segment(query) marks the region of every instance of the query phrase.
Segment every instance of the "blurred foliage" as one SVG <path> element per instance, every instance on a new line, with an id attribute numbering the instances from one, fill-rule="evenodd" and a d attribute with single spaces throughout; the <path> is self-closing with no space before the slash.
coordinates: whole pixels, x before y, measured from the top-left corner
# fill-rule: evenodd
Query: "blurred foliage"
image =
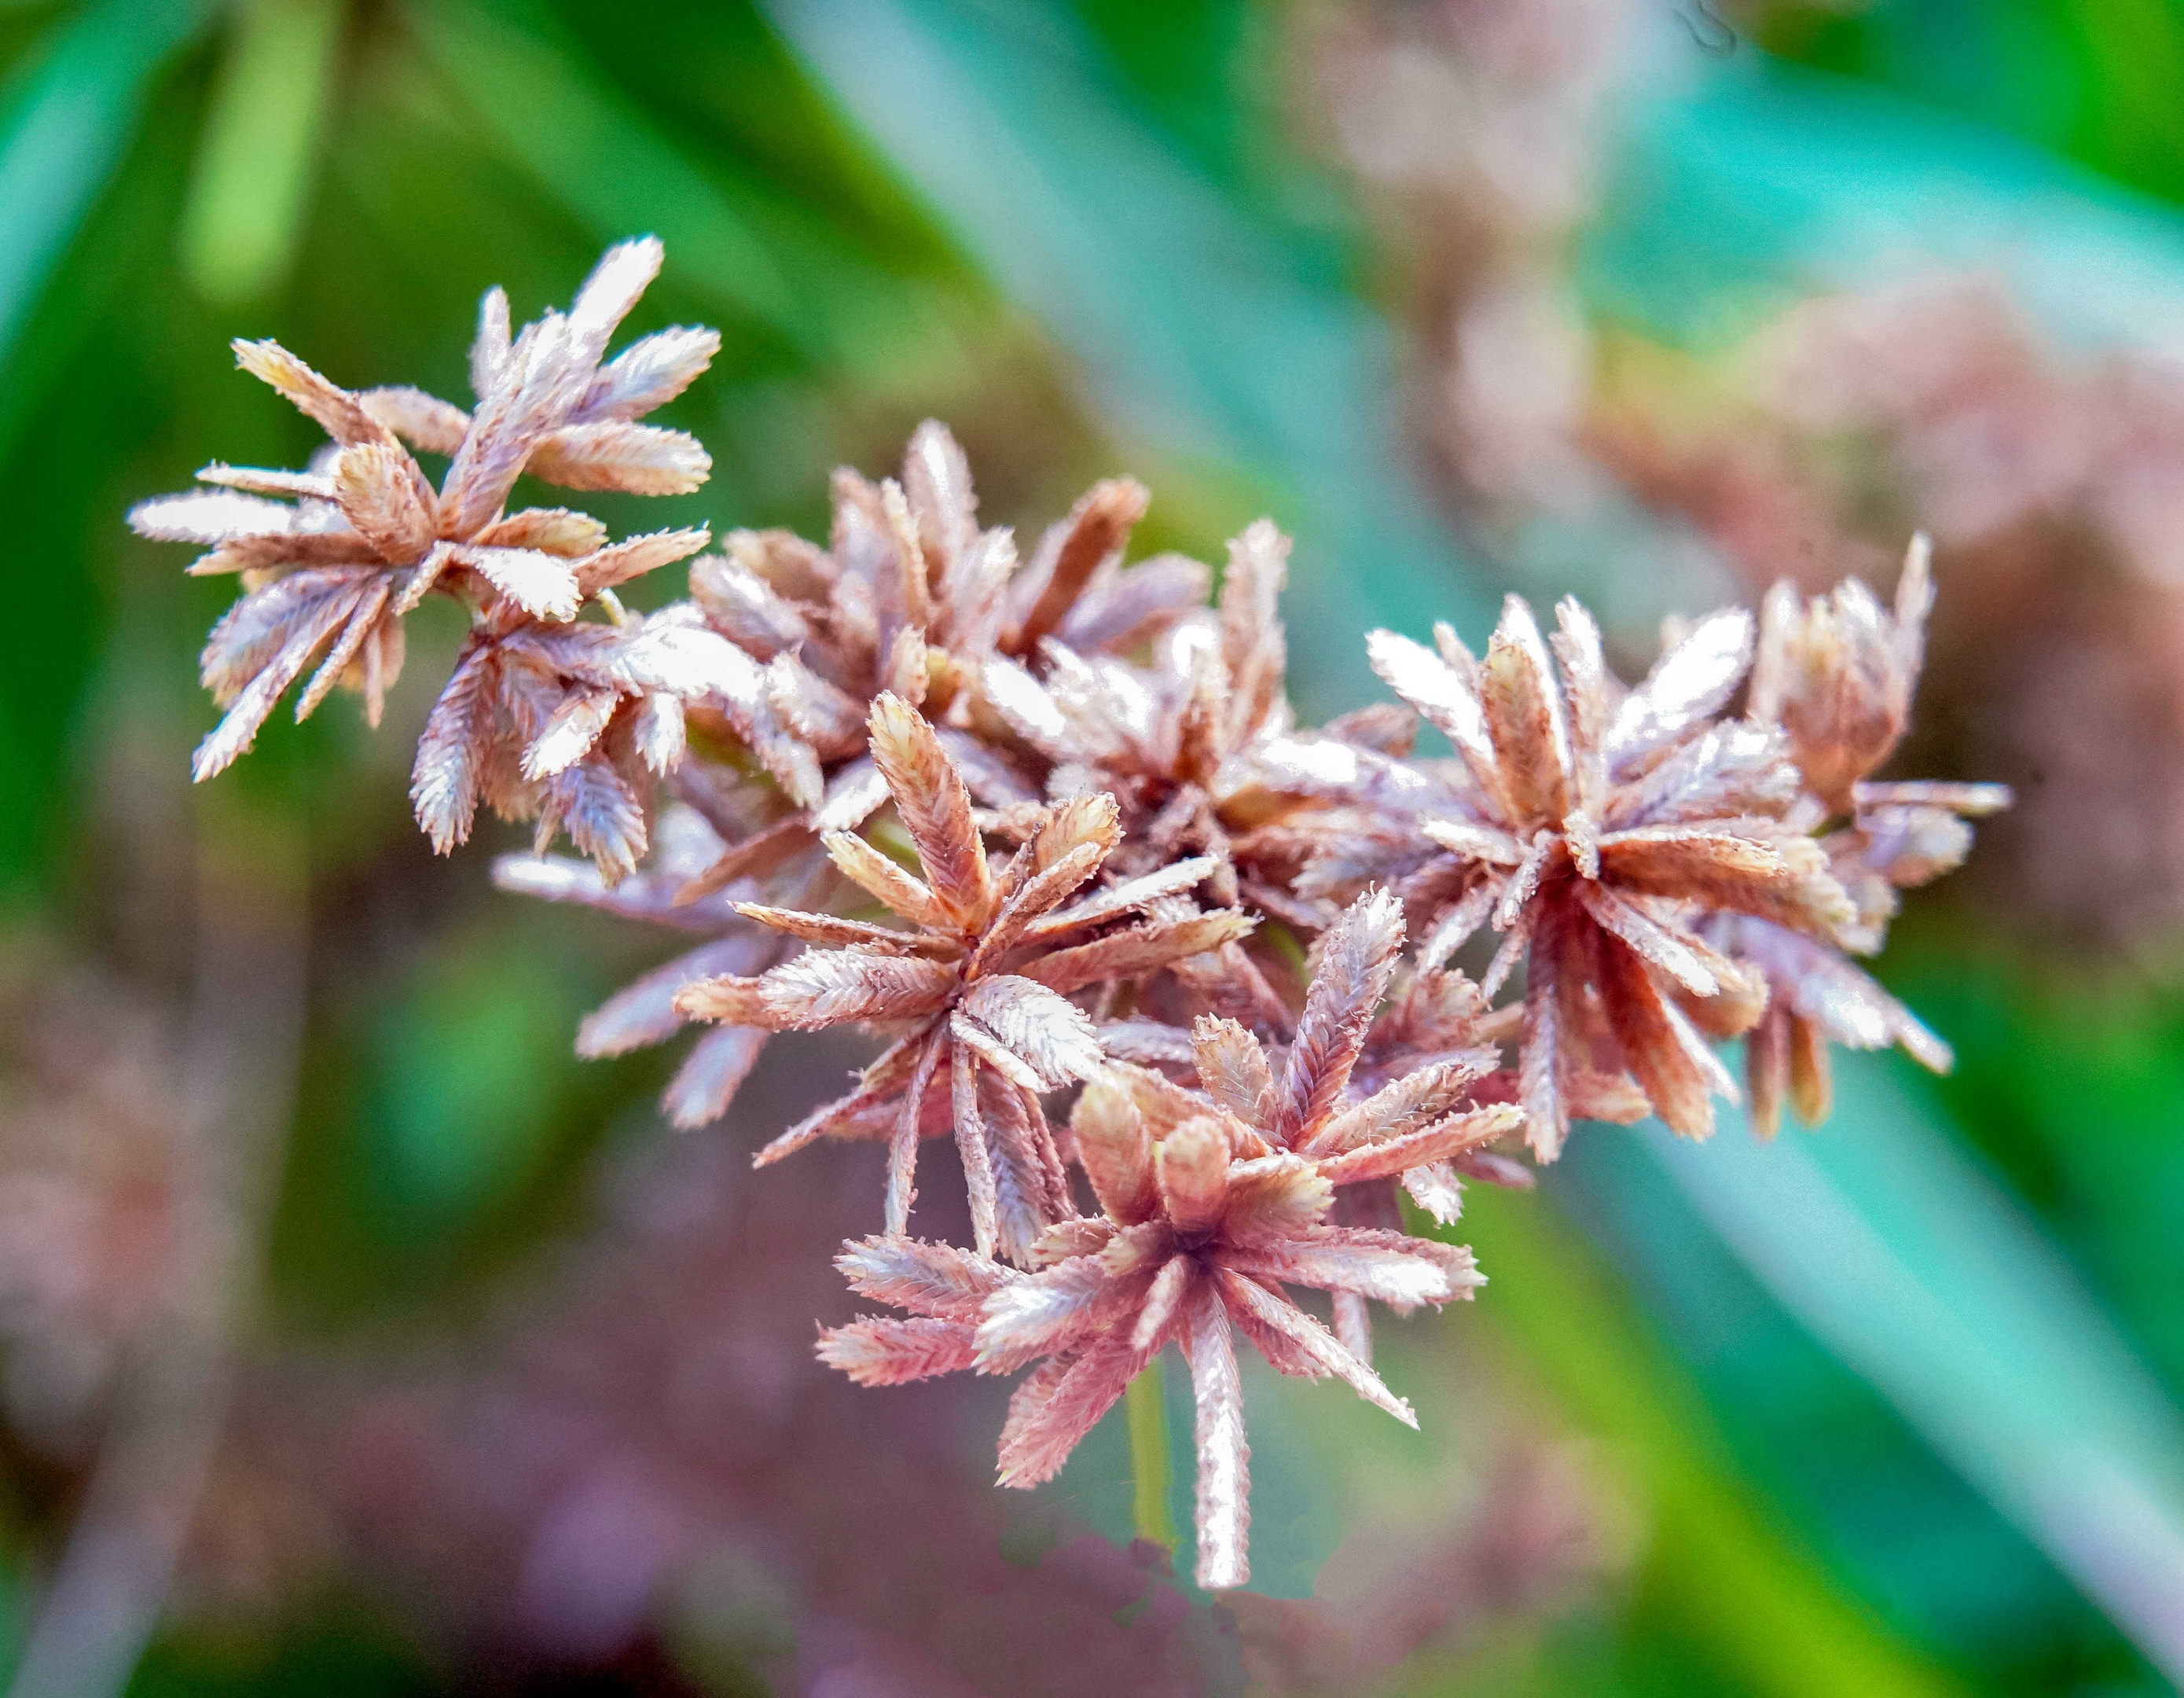
<path id="1" fill-rule="evenodd" d="M 1755 43 L 1783 58 L 1869 81 L 2025 138 L 2135 187 L 2173 201 L 2184 198 L 2184 113 L 2176 96 L 2184 83 L 2184 17 L 2159 0 L 2034 0 L 2020 4 L 1983 4 L 1967 0 L 1884 0 L 1862 8 L 1794 3 L 1748 8 Z"/>
<path id="2" fill-rule="evenodd" d="M 581 1066 L 566 1043 L 577 1014 L 650 955 L 642 936 L 491 896 L 482 854 L 436 863 L 415 835 L 404 796 L 409 746 L 455 629 L 421 624 L 409 677 L 376 738 L 340 706 L 302 729 L 276 722 L 219 803 L 187 791 L 186 751 L 213 714 L 194 684 L 193 651 L 228 595 L 121 532 L 122 510 L 210 459 L 297 464 L 314 433 L 230 365 L 226 337 L 274 335 L 343 382 L 413 382 L 455 395 L 477 296 L 500 282 L 524 315 L 566 293 L 607 239 L 650 228 L 671 260 L 631 328 L 703 319 L 726 333 L 715 371 L 670 411 L 715 454 L 713 483 L 648 523 L 820 525 L 830 464 L 883 465 L 918 416 L 946 415 L 968 444 L 990 511 L 1028 523 L 1126 462 L 1157 493 L 1146 544 L 1203 552 L 1264 505 L 1307 533 L 1299 651 L 1329 652 L 1374 617 L 1416 624 L 1427 599 L 1468 623 L 1490 586 L 1462 542 L 1432 530 L 1370 426 L 1376 342 L 1359 221 L 1291 137 L 1288 12 L 1221 0 L 888 8 L 1003 85 L 1061 28 L 1088 70 L 1076 82 L 1020 86 L 1016 120 L 1063 208 L 1134 222 L 1115 247 L 1106 320 L 1033 290 L 1038 219 L 1015 205 L 972 216 L 862 123 L 757 7 L 675 0 L 637 9 L 550 1 L 95 0 L 0 6 L 0 473 L 14 557 L 0 718 L 0 908 L 170 991 L 187 976 L 188 923 L 175 881 L 220 807 L 298 825 L 313 868 L 311 1004 L 298 1109 L 269 1252 L 268 1343 L 454 1337 L 589 1220 L 601 1150 L 650 1136 L 658 1058 Z M 1508 1382 L 1547 1426 L 1595 1439 L 1636 1522 L 1635 1564 L 1558 1615 L 1513 1619 L 1407 1671 L 1393 1690 L 1543 1694 L 2114 1692 L 2159 1690 L 2126 1641 L 1992 1502 L 1724 1246 L 1683 1193 L 1620 1142 L 1601 1139 L 1536 1197 L 1480 1197 L 1464 1230 L 1496 1279 L 1477 1305 L 1396 1348 L 1422 1354 L 1452 1327 L 1485 1331 L 1465 1369 Z M 2007 1179 L 2175 1394 L 2184 1395 L 2176 1245 L 2184 1242 L 2184 993 L 2159 960 L 2059 972 L 2052 944 L 1999 933 L 1970 895 L 1914 908 L 1886 974 L 1959 1047 L 1959 1072 L 1931 1096 L 1936 1123 Z M 2184 199 L 2184 20 L 2152 0 L 1897 0 L 1864 8 L 1765 4 L 1736 14 L 1750 44 L 2025 138 L 2150 194 Z M 245 1630 L 182 1620 L 139 1673 L 143 1694 L 428 1691 L 448 1678 L 393 1625 L 340 1598 Z M 56 1509 L 21 1487 L 8 1497 L 4 1622 L 12 1643 Z M 1179 356 L 1150 405 L 1117 405 L 1116 326 Z M 603 1673 L 625 1688 L 740 1690 L 697 1659 Z M 1268 1517 L 1332 1512 L 1277 1478 L 1284 1414 L 1267 1438 Z M 1714 229 L 1661 261 L 1663 296 L 1730 235 Z M 1343 1428 L 1362 1469 L 1411 1439 Z M 1240 304 L 1214 259 L 1266 285 Z M 1328 701 L 1351 686 L 1315 673 L 1301 691 Z"/>

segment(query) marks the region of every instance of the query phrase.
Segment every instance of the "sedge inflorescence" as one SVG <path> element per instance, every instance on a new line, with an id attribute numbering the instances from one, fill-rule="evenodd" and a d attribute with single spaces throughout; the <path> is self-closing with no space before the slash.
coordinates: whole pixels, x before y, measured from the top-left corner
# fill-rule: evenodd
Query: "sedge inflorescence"
<path id="1" fill-rule="evenodd" d="M 195 760 L 201 779 L 234 760 L 299 679 L 299 719 L 338 685 L 361 690 L 373 722 L 403 661 L 403 616 L 429 595 L 461 602 L 471 629 L 423 729 L 411 790 L 420 824 L 443 853 L 467 840 L 480 806 L 538 826 L 535 852 L 496 863 L 503 886 L 680 930 L 694 943 L 586 1019 L 579 1051 L 608 1056 L 702 1028 L 663 1105 L 678 1126 L 716 1121 L 774 1034 L 854 1025 L 883 1043 L 848 1089 L 760 1148 L 760 1165 L 828 1138 L 883 1147 L 876 1236 L 844 1246 L 838 1264 L 856 1293 L 891 1308 L 823 1333 L 819 1356 L 864 1385 L 1022 1370 L 1000 1444 L 1004 1483 L 1043 1482 L 1164 1346 L 1178 1345 L 1195 1388 L 1200 1583 L 1245 1583 L 1248 1469 L 1238 1343 L 1284 1373 L 1340 1379 L 1407 1422 L 1412 1413 L 1373 1370 L 1369 1305 L 1442 1305 L 1483 1283 L 1468 1251 L 1405 1229 L 1403 1198 L 1444 1227 L 1457 1219 L 1465 1179 L 1522 1186 L 1583 1120 L 1660 1120 L 1696 1138 L 1739 1090 L 1713 1042 L 1743 1035 L 1754 1126 L 1825 1115 L 1830 1046 L 1901 1047 L 1938 1069 L 1948 1050 L 1854 962 L 1880 948 L 1897 895 L 1962 860 L 1973 818 L 2008 802 L 1999 787 L 1876 780 L 1907 730 L 1931 592 L 1923 540 L 1914 542 L 1891 609 L 1855 580 L 1811 601 L 1788 588 L 1685 627 L 1639 684 L 1613 675 L 1591 616 L 1565 600 L 1549 636 L 1516 596 L 1479 656 L 1444 624 L 1430 645 L 1374 631 L 1368 653 L 1396 698 L 1306 729 L 1290 707 L 1279 612 L 1290 544 L 1264 519 L 1234 539 L 1222 571 L 1177 555 L 1125 563 L 1148 494 L 1128 478 L 1099 483 L 1029 549 L 981 521 L 966 458 L 943 426 L 920 426 L 895 478 L 835 473 L 830 539 L 677 528 L 615 541 L 599 521 L 563 506 L 508 508 L 519 478 L 646 494 L 694 490 L 710 463 L 693 438 L 638 422 L 704 371 L 718 338 L 678 327 L 607 349 L 662 259 L 649 238 L 610 249 L 569 308 L 513 332 L 504 296 L 488 294 L 472 356 L 473 410 L 404 388 L 345 391 L 272 343 L 237 343 L 238 360 L 324 427 L 332 440 L 301 473 L 209 466 L 199 490 L 142 503 L 137 531 L 205 549 L 192 572 L 239 573 L 244 591 L 206 645 L 203 679 L 227 712 Z M 911 1237 L 922 1143 L 952 1140 L 970 1207 L 967 1247 Z M 689 597 L 639 617 L 615 586 L 689 558 Z M 1451 752 L 1414 752 L 1424 724 Z M 415 454 L 448 458 L 436 485 Z M 1295 1290 L 1328 1293 L 1325 1321 Z"/>

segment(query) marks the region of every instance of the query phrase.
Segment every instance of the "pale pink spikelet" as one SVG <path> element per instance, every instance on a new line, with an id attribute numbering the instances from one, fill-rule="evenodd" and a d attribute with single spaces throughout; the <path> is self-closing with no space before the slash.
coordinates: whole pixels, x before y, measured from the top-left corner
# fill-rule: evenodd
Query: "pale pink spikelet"
<path id="1" fill-rule="evenodd" d="M 713 332 L 676 329 L 639 340 L 602 371 L 607 340 L 661 263 L 660 244 L 648 237 L 610 249 L 566 317 L 550 311 L 510 340 L 504 297 L 489 295 L 471 364 L 479 401 L 475 415 L 411 388 L 346 391 L 271 341 L 235 343 L 237 360 L 326 429 L 336 447 L 321 471 L 296 475 L 210 466 L 199 476 L 224 490 L 144 502 L 131 516 L 142 535 L 212 545 L 192 572 L 241 571 L 246 592 L 208 646 L 204 681 L 229 712 L 192 762 L 196 778 L 210 778 L 248 748 L 277 699 L 323 654 L 298 709 L 304 718 L 337 683 L 363 691 L 372 722 L 400 664 L 399 621 L 428 594 L 457 598 L 472 610 L 474 640 L 419 751 L 416 788 L 419 823 L 443 852 L 465 838 L 480 799 L 505 815 L 569 830 L 610 877 L 627 876 L 649 843 L 650 770 L 634 736 L 610 736 L 609 722 L 649 711 L 643 663 L 618 667 L 616 648 L 638 646 L 642 622 L 612 617 L 576 670 L 561 670 L 535 645 L 506 666 L 479 663 L 477 648 L 517 647 L 533 625 L 567 626 L 614 584 L 702 549 L 707 533 L 686 531 L 610 549 L 598 522 L 558 509 L 504 514 L 505 497 L 525 471 L 571 489 L 683 494 L 703 483 L 710 462 L 692 438 L 632 422 L 694 379 L 718 345 Z M 436 489 L 410 448 L 449 455 L 450 469 Z M 655 768 L 676 764 L 680 746 L 655 732 L 647 743 Z M 230 491 L 288 497 L 289 505 Z"/>

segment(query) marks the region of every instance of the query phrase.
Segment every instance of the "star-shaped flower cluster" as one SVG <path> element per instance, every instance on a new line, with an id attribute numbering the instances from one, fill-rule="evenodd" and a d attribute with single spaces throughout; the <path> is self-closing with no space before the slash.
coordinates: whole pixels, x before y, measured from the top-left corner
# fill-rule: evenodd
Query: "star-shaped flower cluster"
<path id="1" fill-rule="evenodd" d="M 129 517 L 140 535 L 207 546 L 192 573 L 240 573 L 246 592 L 214 628 L 202 656 L 203 681 L 227 713 L 196 752 L 193 776 L 210 778 L 246 751 L 282 695 L 316 663 L 295 712 L 306 718 L 338 683 L 361 690 L 372 724 L 404 661 L 402 618 L 432 593 L 455 597 L 471 610 L 474 631 L 437 703 L 419 748 L 412 791 L 420 823 L 443 853 L 467 838 L 481 799 L 508 817 L 540 819 L 542 842 L 562 827 L 611 874 L 628 872 L 648 845 L 643 813 L 649 775 L 672 768 L 682 752 L 682 704 L 718 687 L 710 668 L 728 645 L 680 641 L 671 618 L 654 630 L 621 614 L 614 588 L 705 547 L 705 529 L 669 530 L 613 545 L 600 522 L 564 507 L 505 509 L 523 473 L 571 489 L 663 495 L 695 491 L 710 474 L 710 458 L 692 436 L 638 422 L 702 374 L 719 346 L 716 332 L 676 327 L 642 338 L 603 366 L 609 341 L 662 265 L 661 244 L 647 237 L 609 250 L 565 315 L 549 310 L 511 338 L 506 296 L 488 293 L 470 358 L 475 413 L 410 387 L 345 391 L 272 341 L 235 343 L 237 360 L 324 428 L 332 440 L 303 473 L 210 465 L 198 475 L 209 489 L 142 502 Z M 411 450 L 448 456 L 448 472 L 435 488 Z M 587 606 L 610 614 L 610 623 L 577 623 Z"/>
<path id="2" fill-rule="evenodd" d="M 850 832 L 827 833 L 824 847 L 844 877 L 907 926 L 744 903 L 744 917 L 815 947 L 758 976 L 702 979 L 675 998 L 682 1014 L 762 1031 L 812 1030 L 858 1023 L 894 1037 L 850 1092 L 820 1108 L 760 1152 L 766 1164 L 831 1133 L 852 1135 L 885 1112 L 890 1151 L 886 1215 L 890 1232 L 906 1231 L 925 1106 L 946 1064 L 947 1103 L 969 1190 L 974 1237 L 982 1254 L 1005 1244 L 1020 1259 L 1044 1226 L 1072 1212 L 1067 1180 L 1039 1098 L 1097 1071 L 1103 1058 L 1093 1023 L 1067 994 L 1150 973 L 1248 933 L 1253 922 L 1234 908 L 1140 919 L 1143 911 L 1202 881 L 1212 863 L 1186 861 L 1068 902 L 1112 855 L 1120 838 L 1116 803 L 1105 794 L 1046 807 L 1029 836 L 997 874 L 989 863 L 965 785 L 931 726 L 902 698 L 883 692 L 871 707 L 871 751 L 917 854 L 922 878 Z M 981 1087 L 999 1090 L 1004 1108 L 989 1121 Z"/>
<path id="3" fill-rule="evenodd" d="M 1503 938 L 1480 987 L 1490 997 L 1521 961 L 1526 970 L 1521 1092 L 1535 1151 L 1551 1159 L 1568 1134 L 1574 1075 L 1612 1054 L 1672 1129 L 1697 1137 L 1712 1131 L 1711 1095 L 1734 1091 L 1705 1038 L 1747 1029 L 1763 1007 L 1759 975 L 1706 943 L 1693 922 L 1706 913 L 1752 914 L 1802 933 L 1831 938 L 1853 915 L 1819 843 L 1786 819 L 1798 796 L 1797 775 L 1781 734 L 1760 724 L 1716 719 L 1749 664 L 1753 622 L 1741 611 L 1718 614 L 1696 626 L 1637 688 L 1625 690 L 1606 669 L 1597 627 L 1574 600 L 1560 604 L 1552 658 L 1528 606 L 1513 595 L 1481 662 L 1444 625 L 1436 651 L 1386 631 L 1368 639 L 1374 669 L 1450 740 L 1459 758 L 1441 768 L 1440 794 L 1418 806 L 1414 832 L 1383 828 L 1407 898 L 1431 916 L 1425 960 L 1440 962 L 1489 923 Z"/>
<path id="4" fill-rule="evenodd" d="M 1409 1309 L 1468 1296 L 1482 1282 L 1468 1251 L 1398 1232 L 1331 1223 L 1336 1189 L 1445 1164 L 1514 1128 L 1522 1116 L 1513 1106 L 1462 1107 L 1474 1065 L 1461 1059 L 1432 1064 L 1344 1107 L 1345 1092 L 1402 937 L 1400 907 L 1389 896 L 1363 896 L 1332 926 L 1279 1075 L 1260 1041 L 1233 1021 L 1201 1016 L 1190 1034 L 1198 1090 L 1121 1065 L 1099 1072 L 1079 1096 L 1070 1128 L 1099 1213 L 1056 1223 L 1031 1247 L 1037 1272 L 1018 1276 L 950 1249 L 892 1236 L 849 1246 L 839 1263 L 855 1289 L 911 1311 L 912 1319 L 865 1318 L 824 1335 L 820 1355 L 865 1384 L 892 1384 L 964 1367 L 1001 1373 L 1037 1365 L 1013 1398 L 1000 1451 L 1002 1483 L 1028 1487 L 1050 1478 L 1135 1376 L 1167 1342 L 1182 1346 L 1197 1397 L 1199 1583 L 1210 1588 L 1240 1586 L 1247 1578 L 1248 1454 L 1234 1341 L 1240 1336 L 1282 1373 L 1339 1379 L 1409 1425 L 1417 1420 L 1362 1357 L 1287 1294 L 1290 1284 Z"/>

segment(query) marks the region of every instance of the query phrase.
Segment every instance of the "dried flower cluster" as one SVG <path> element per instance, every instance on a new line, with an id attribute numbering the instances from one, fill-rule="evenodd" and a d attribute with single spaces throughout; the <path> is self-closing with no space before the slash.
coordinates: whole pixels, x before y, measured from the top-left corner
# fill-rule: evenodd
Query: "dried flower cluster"
<path id="1" fill-rule="evenodd" d="M 1481 1281 L 1467 1251 L 1402 1231 L 1398 1187 L 1443 1225 L 1457 1218 L 1463 1176 L 1523 1184 L 1529 1171 L 1490 1146 L 1520 1135 L 1552 1160 L 1578 1119 L 1661 1119 L 1696 1137 L 1736 1088 L 1708 1040 L 1745 1033 L 1758 1125 L 1771 1132 L 1784 1095 L 1809 1120 L 1825 1111 L 1827 1044 L 1903 1045 L 1932 1066 L 1947 1053 L 1847 958 L 1877 949 L 1900 888 L 1954 865 L 1996 789 L 1874 782 L 1906 728 L 1930 594 L 1918 544 L 1890 615 L 1855 581 L 1810 604 L 1789 589 L 1691 625 L 1635 687 L 1610 673 L 1591 616 L 1565 600 L 1551 643 L 1513 596 L 1481 658 L 1442 626 L 1433 647 L 1374 632 L 1373 664 L 1401 700 L 1306 730 L 1293 723 L 1278 610 L 1288 544 L 1263 520 L 1234 540 L 1224 573 L 1176 556 L 1123 564 L 1146 493 L 1128 479 L 1099 484 L 1021 561 L 1009 531 L 982 527 L 965 459 L 944 428 L 921 426 L 897 481 L 837 473 L 830 544 L 743 532 L 691 566 L 691 600 L 635 618 L 612 586 L 705 546 L 700 530 L 611 542 L 595 522 L 561 509 L 502 511 L 525 469 L 575 488 L 690 489 L 707 468 L 694 441 L 633 422 L 691 381 L 714 349 L 709 332 L 664 331 L 602 366 L 608 338 L 660 261 L 649 241 L 610 251 L 571 309 L 510 336 L 505 301 L 489 295 L 474 361 L 476 416 L 406 390 L 342 391 L 269 344 L 239 344 L 240 358 L 327 427 L 335 444 L 308 474 L 207 471 L 220 489 L 144 504 L 139 530 L 213 548 L 196 570 L 242 570 L 247 591 L 207 647 L 205 681 L 231 708 L 198 761 L 204 777 L 239 753 L 287 685 L 320 662 L 300 711 L 346 679 L 375 707 L 399 656 L 399 614 L 435 591 L 470 606 L 473 628 L 421 739 L 414 792 L 421 824 L 443 851 L 467 836 L 478 801 L 568 835 L 591 859 L 508 858 L 504 884 L 697 930 L 707 938 L 589 1017 L 579 1047 L 607 1054 L 711 1024 L 668 1092 L 679 1125 L 717 1118 L 772 1033 L 855 1025 L 886 1044 L 850 1088 L 762 1148 L 762 1165 L 827 1137 L 888 1146 L 881 1235 L 847 1245 L 838 1264 L 858 1293 L 900 1310 L 825 1333 L 820 1355 L 865 1384 L 1025 1369 L 1000 1446 L 1006 1483 L 1044 1481 L 1156 1352 L 1178 1343 L 1197 1388 L 1199 1580 L 1232 1588 L 1247 1579 L 1248 1470 L 1236 1339 L 1288 1374 L 1338 1377 L 1404 1421 L 1412 1416 L 1370 1366 L 1369 1299 L 1403 1310 L 1468 1297 Z M 954 1138 L 971 1207 L 969 1248 L 910 1238 L 920 1142 Z M 1477 982 L 1452 961 L 1484 928 L 1501 940 Z M 436 491 L 400 441 L 452 456 Z M 1412 755 L 1420 719 L 1449 740 L 1451 757 Z M 1330 1293 L 1331 1327 L 1291 1298 L 1291 1287 Z"/>

